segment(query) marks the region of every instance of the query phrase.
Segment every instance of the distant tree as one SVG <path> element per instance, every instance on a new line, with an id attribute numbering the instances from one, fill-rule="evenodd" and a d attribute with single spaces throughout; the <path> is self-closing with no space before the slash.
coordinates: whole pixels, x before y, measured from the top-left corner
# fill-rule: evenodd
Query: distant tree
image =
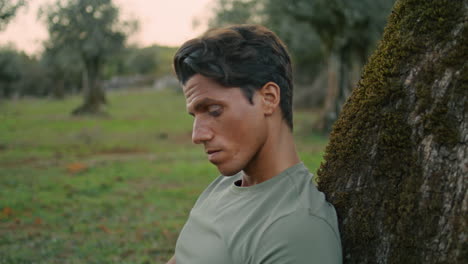
<path id="1" fill-rule="evenodd" d="M 21 7 L 26 5 L 26 1 L 24 0 L 0 0 L 0 30 L 2 30 L 10 21 L 15 15 L 18 9 Z"/>
<path id="2" fill-rule="evenodd" d="M 156 73 L 156 77 L 159 77 L 158 78 L 170 75 L 172 76 L 173 71 L 172 64 L 173 55 L 174 55 L 177 49 L 176 47 L 160 46 L 158 46 L 154 45 L 148 48 L 156 50 L 157 58 Z"/>
<path id="3" fill-rule="evenodd" d="M 136 72 L 140 74 L 148 74 L 156 71 L 157 63 L 157 51 L 150 47 L 146 47 L 148 48 L 143 48 L 135 50 L 131 55 L 127 63 L 128 63 L 128 67 L 133 69 Z"/>
<path id="4" fill-rule="evenodd" d="M 114 57 L 106 67 L 106 72 L 105 76 L 109 78 L 114 75 L 131 75 L 140 74 L 144 75 L 149 74 L 154 74 L 158 66 L 158 46 L 141 47 L 127 47 L 119 53 L 119 55 Z"/>
<path id="5" fill-rule="evenodd" d="M 137 25 L 135 21 L 129 21 L 123 22 L 119 21 L 119 10 L 111 0 L 70 0 L 66 1 L 57 1 L 55 4 L 43 7 L 40 15 L 45 17 L 50 37 L 48 41 L 47 46 L 56 48 L 62 52 L 73 54 L 80 58 L 83 68 L 84 103 L 73 111 L 73 114 L 91 114 L 100 113 L 102 104 L 106 102 L 105 95 L 99 83 L 100 76 L 103 65 L 108 59 L 119 52 L 124 46 L 126 38 L 132 29 L 133 31 Z"/>
<path id="6" fill-rule="evenodd" d="M 364 69 L 363 76 L 349 98 L 332 130 L 324 161 L 318 173 L 319 187 L 336 207 L 339 219 L 345 264 L 386 263 L 467 263 L 468 167 L 468 65 L 467 60 L 468 26 L 468 0 L 400 0 L 395 4 L 381 42 Z"/>
<path id="7" fill-rule="evenodd" d="M 260 12 L 255 12 L 261 5 L 263 0 L 259 1 L 225 0 L 217 0 L 213 9 L 214 16 L 210 19 L 209 23 L 208 23 L 210 27 L 217 27 L 230 24 L 239 24 L 260 22 L 262 16 Z"/>
<path id="8" fill-rule="evenodd" d="M 0 98 L 6 98 L 26 96 L 47 96 L 50 92 L 50 80 L 47 75 L 46 68 L 39 63 L 38 59 L 32 56 L 29 56 L 23 52 L 18 51 L 12 47 L 6 46 L 0 48 Z"/>
<path id="9" fill-rule="evenodd" d="M 358 1 L 338 0 L 295 0 L 290 2 L 275 0 L 270 0 L 280 5 L 286 14 L 300 21 L 307 23 L 310 27 L 320 37 L 327 68 L 327 94 L 322 112 L 315 126 L 320 131 L 329 132 L 353 86 L 358 79 L 360 70 L 381 34 L 391 7 L 395 0 L 362 0 Z"/>
<path id="10" fill-rule="evenodd" d="M 20 63 L 17 54 L 15 50 L 9 47 L 0 47 L 0 98 L 5 97 L 10 97 L 14 91 L 12 86 L 15 81 L 19 80 L 20 76 Z M 20 0 L 16 1 L 12 0 L 0 0 L 0 31 L 3 30 L 10 21 L 15 15 L 18 9 L 26 4 L 26 0 Z"/>
<path id="11" fill-rule="evenodd" d="M 54 98 L 61 99 L 67 94 L 79 89 L 82 84 L 82 79 L 81 79 L 84 66 L 78 53 L 72 52 L 57 46 L 46 43 L 44 51 L 41 57 L 40 63 L 47 75 L 51 80 L 52 83 L 50 89 L 51 94 Z"/>
<path id="12" fill-rule="evenodd" d="M 0 98 L 8 98 L 12 96 L 14 92 L 14 83 L 18 81 L 22 77 L 21 68 L 21 59 L 19 55 L 13 48 L 7 47 L 1 47 L 0 50 Z"/>
<path id="13" fill-rule="evenodd" d="M 20 65 L 21 77 L 13 86 L 15 94 L 20 97 L 25 96 L 45 97 L 50 95 L 51 91 L 52 84 L 51 79 L 47 74 L 46 68 L 42 66 L 40 62 L 37 57 L 27 55 L 21 52 L 20 55 Z"/>

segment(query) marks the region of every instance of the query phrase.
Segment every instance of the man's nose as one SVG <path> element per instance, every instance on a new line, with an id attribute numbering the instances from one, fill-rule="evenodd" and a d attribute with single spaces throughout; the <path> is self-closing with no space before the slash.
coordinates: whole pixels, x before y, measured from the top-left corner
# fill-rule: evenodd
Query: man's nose
<path id="1" fill-rule="evenodd" d="M 195 144 L 200 144 L 208 141 L 212 139 L 214 134 L 212 130 L 206 125 L 201 122 L 197 122 L 195 119 L 193 126 L 192 137 L 192 142 Z"/>

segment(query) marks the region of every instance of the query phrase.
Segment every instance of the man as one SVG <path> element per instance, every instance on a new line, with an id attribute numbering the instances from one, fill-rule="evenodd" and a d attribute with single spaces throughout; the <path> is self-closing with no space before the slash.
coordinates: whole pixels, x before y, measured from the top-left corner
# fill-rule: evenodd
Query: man
<path id="1" fill-rule="evenodd" d="M 192 141 L 203 146 L 209 161 L 215 165 L 222 175 L 215 179 L 200 196 L 194 206 L 177 242 L 174 257 L 167 263 L 190 264 L 270 264 L 341 263 L 341 248 L 336 215 L 333 206 L 326 202 L 323 193 L 319 192 L 312 181 L 312 176 L 297 156 L 292 133 L 292 74 L 290 58 L 283 43 L 274 33 L 264 27 L 256 25 L 238 25 L 224 28 L 210 30 L 200 37 L 187 41 L 177 52 L 174 59 L 175 71 L 183 87 L 188 113 L 194 117 Z"/>

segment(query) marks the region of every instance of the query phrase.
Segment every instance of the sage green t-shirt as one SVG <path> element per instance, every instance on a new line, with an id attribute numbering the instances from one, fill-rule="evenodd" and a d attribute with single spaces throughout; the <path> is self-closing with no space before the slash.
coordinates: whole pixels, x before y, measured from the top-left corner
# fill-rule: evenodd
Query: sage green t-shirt
<path id="1" fill-rule="evenodd" d="M 235 182 L 241 180 L 242 173 L 229 177 L 221 176 L 211 183 L 198 199 L 190 213 L 189 217 L 178 238 L 175 251 L 176 264 L 333 264 L 342 263 L 341 246 L 336 213 L 332 205 L 325 201 L 324 194 L 318 191 L 312 180 L 312 176 L 302 162 L 287 169 L 278 175 L 264 182 L 248 187 L 242 187 L 236 186 Z"/>

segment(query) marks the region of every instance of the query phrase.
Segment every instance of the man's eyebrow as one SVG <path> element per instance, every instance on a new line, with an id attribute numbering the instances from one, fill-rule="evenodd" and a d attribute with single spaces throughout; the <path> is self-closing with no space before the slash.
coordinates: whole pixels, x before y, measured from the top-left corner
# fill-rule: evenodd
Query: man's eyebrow
<path id="1" fill-rule="evenodd" d="M 219 102 L 221 101 L 207 97 L 206 97 L 202 99 L 197 101 L 193 107 L 194 112 L 195 111 L 198 111 L 204 107 L 209 104 L 217 103 L 221 103 Z M 188 113 L 192 115 L 193 113 L 190 112 L 190 108 Z"/>

